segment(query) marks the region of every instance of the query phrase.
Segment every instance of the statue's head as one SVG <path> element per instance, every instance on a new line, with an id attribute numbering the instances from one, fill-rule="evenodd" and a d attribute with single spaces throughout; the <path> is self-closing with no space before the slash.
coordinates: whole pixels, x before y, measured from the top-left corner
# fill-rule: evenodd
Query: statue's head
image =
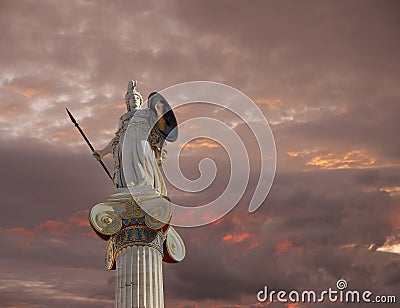
<path id="1" fill-rule="evenodd" d="M 125 96 L 125 99 L 128 111 L 129 111 L 140 108 L 143 102 L 143 99 L 141 95 L 137 90 L 136 92 L 137 81 L 131 80 L 130 80 L 128 84 L 128 87 L 127 92 Z"/>

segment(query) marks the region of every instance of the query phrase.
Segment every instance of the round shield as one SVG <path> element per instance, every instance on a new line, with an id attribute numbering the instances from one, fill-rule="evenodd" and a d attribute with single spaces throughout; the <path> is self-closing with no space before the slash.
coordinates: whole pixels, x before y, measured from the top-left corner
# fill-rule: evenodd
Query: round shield
<path id="1" fill-rule="evenodd" d="M 170 142 L 173 142 L 177 140 L 178 134 L 177 121 L 175 116 L 171 107 L 165 98 L 161 94 L 154 92 L 149 95 L 148 104 L 150 110 L 156 111 L 155 105 L 159 102 L 163 105 L 163 116 L 166 122 L 166 130 L 160 130 L 155 125 L 154 129 L 161 134 L 164 139 Z"/>

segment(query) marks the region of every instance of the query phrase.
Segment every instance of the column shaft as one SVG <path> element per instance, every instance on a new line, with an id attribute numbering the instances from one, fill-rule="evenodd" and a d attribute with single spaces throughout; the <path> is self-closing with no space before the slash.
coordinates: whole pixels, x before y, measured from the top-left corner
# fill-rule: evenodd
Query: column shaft
<path id="1" fill-rule="evenodd" d="M 164 308 L 163 289 L 162 264 L 162 255 L 158 250 L 150 246 L 136 245 L 132 245 L 119 251 L 116 260 L 116 298 L 115 302 L 116 308 Z"/>

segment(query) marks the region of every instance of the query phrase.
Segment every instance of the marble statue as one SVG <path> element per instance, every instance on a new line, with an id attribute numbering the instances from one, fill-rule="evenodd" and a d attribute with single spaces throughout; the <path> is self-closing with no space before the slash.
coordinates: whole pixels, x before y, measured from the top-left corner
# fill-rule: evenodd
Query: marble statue
<path id="1" fill-rule="evenodd" d="M 93 152 L 94 157 L 98 160 L 102 159 L 105 155 L 112 154 L 114 161 L 113 176 L 113 181 L 116 188 L 125 188 L 129 186 L 137 186 L 150 185 L 162 195 L 167 196 L 166 186 L 158 166 L 162 161 L 163 136 L 157 133 L 157 131 L 165 131 L 166 127 L 166 122 L 163 116 L 164 106 L 161 101 L 157 101 L 154 105 L 154 109 L 146 108 L 142 108 L 143 100 L 142 96 L 136 89 L 137 81 L 130 80 L 125 97 L 127 112 L 120 117 L 118 125 L 118 129 L 114 136 L 104 148 Z M 125 162 L 124 166 L 129 170 L 124 170 L 122 160 L 123 145 L 125 141 L 124 156 Z M 129 173 L 130 184 L 126 182 L 126 174 Z M 153 92 L 149 96 L 149 100 L 158 93 Z"/>

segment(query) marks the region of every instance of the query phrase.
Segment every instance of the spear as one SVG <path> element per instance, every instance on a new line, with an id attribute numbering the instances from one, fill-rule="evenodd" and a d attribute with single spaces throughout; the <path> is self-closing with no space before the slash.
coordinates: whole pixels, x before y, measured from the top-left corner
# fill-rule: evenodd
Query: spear
<path id="1" fill-rule="evenodd" d="M 72 122 L 79 131 L 89 147 L 92 151 L 93 153 L 94 151 L 94 149 L 90 142 L 87 138 L 86 136 L 73 116 L 68 109 L 67 107 L 66 110 Z M 112 176 L 110 175 L 109 171 L 100 158 L 99 162 L 107 174 L 110 179 L 112 180 Z"/>

